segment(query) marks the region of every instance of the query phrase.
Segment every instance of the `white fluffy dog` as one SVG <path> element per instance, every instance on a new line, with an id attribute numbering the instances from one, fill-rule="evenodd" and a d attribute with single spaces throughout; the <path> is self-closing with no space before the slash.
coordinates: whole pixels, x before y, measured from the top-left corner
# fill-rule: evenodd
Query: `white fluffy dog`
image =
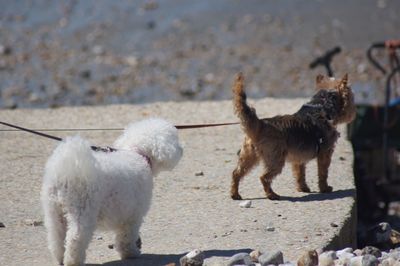
<path id="1" fill-rule="evenodd" d="M 150 206 L 153 186 L 153 177 L 163 170 L 171 170 L 178 162 L 182 155 L 182 149 L 179 143 L 177 130 L 172 124 L 160 119 L 150 119 L 129 125 L 124 133 L 115 142 L 113 147 L 118 150 L 112 152 L 96 151 L 92 150 L 89 142 L 79 137 L 68 138 L 59 145 L 47 161 L 41 195 L 48 235 L 49 249 L 59 264 L 70 265 L 84 265 L 86 250 L 96 228 L 111 230 L 115 231 L 115 247 L 122 259 L 139 256 L 141 243 L 139 235 L 139 229 Z"/>

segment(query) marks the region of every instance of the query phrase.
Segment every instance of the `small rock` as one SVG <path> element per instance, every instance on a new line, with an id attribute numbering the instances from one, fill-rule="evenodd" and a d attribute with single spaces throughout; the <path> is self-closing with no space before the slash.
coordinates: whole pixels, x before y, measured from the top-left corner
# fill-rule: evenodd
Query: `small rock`
<path id="1" fill-rule="evenodd" d="M 266 229 L 266 231 L 271 232 L 275 231 L 275 228 L 271 226 L 268 226 Z"/>
<path id="2" fill-rule="evenodd" d="M 396 261 L 399 260 L 400 260 L 400 251 L 396 249 L 397 250 L 392 250 L 388 255 L 388 257 L 390 257 L 396 260 Z M 383 255 L 382 256 L 383 258 Z"/>
<path id="3" fill-rule="evenodd" d="M 334 251 L 328 251 L 321 253 L 319 256 L 319 265 L 322 266 L 331 266 L 335 265 L 335 261 L 337 258 L 336 252 Z"/>
<path id="4" fill-rule="evenodd" d="M 369 254 L 367 254 L 362 257 L 362 266 L 377 266 L 379 263 L 378 259 L 373 255 Z"/>
<path id="5" fill-rule="evenodd" d="M 180 259 L 180 265 L 183 266 L 202 266 L 204 261 L 204 253 L 200 250 L 196 249 L 196 250 L 191 251 Z"/>
<path id="6" fill-rule="evenodd" d="M 95 45 L 92 49 L 92 52 L 96 55 L 101 55 L 105 54 L 105 51 L 103 47 L 99 45 Z"/>
<path id="7" fill-rule="evenodd" d="M 103 240 L 103 237 L 102 236 L 98 236 L 97 235 L 96 240 Z"/>
<path id="8" fill-rule="evenodd" d="M 5 224 L 1 222 L 0 223 L 0 228 L 5 228 Z"/>
<path id="9" fill-rule="evenodd" d="M 383 260 L 382 260 L 380 265 L 383 266 L 395 266 L 397 261 L 394 259 L 390 257 L 387 258 Z"/>
<path id="10" fill-rule="evenodd" d="M 357 256 L 361 256 L 362 254 L 362 250 L 361 249 L 357 249 L 352 252 Z"/>
<path id="11" fill-rule="evenodd" d="M 227 266 L 242 265 L 253 265 L 252 259 L 251 258 L 249 254 L 245 253 L 239 253 L 232 256 L 227 263 Z"/>
<path id="12" fill-rule="evenodd" d="M 362 249 L 362 255 L 365 255 L 370 254 L 376 257 L 377 258 L 381 257 L 382 253 L 381 252 L 378 248 L 371 246 L 367 246 Z"/>
<path id="13" fill-rule="evenodd" d="M 159 5 L 158 4 L 157 2 L 153 1 L 149 1 L 145 3 L 144 2 L 143 9 L 146 10 L 153 10 L 157 9 Z"/>
<path id="14" fill-rule="evenodd" d="M 195 176 L 204 176 L 204 173 L 201 171 L 199 171 L 195 173 Z"/>
<path id="15" fill-rule="evenodd" d="M 43 225 L 43 221 L 38 221 L 30 219 L 26 219 L 25 221 L 24 219 L 24 224 L 28 226 L 32 226 L 36 227 L 37 226 L 41 226 Z"/>
<path id="16" fill-rule="evenodd" d="M 332 222 L 333 223 L 330 223 L 331 228 L 332 227 L 336 227 L 335 228 L 339 226 L 337 224 Z"/>
<path id="17" fill-rule="evenodd" d="M 351 248 L 344 248 L 344 249 L 336 251 L 336 254 L 338 258 L 340 258 L 344 255 L 346 256 L 347 254 L 352 253 L 353 253 L 353 249 Z"/>
<path id="18" fill-rule="evenodd" d="M 108 247 L 110 249 L 114 249 L 114 244 L 109 244 Z"/>
<path id="19" fill-rule="evenodd" d="M 281 251 L 275 251 L 271 252 L 266 252 L 259 257 L 259 262 L 261 265 L 262 266 L 266 266 L 272 264 L 276 265 L 283 264 L 283 255 Z"/>
<path id="20" fill-rule="evenodd" d="M 0 54 L 3 55 L 10 55 L 12 52 L 12 48 L 10 46 L 4 45 L 0 45 Z"/>
<path id="21" fill-rule="evenodd" d="M 352 258 L 351 257 L 349 264 L 349 266 L 362 266 L 362 262 L 363 256 L 357 256 Z"/>
<path id="22" fill-rule="evenodd" d="M 258 262 L 258 258 L 261 256 L 261 252 L 258 250 L 254 250 L 249 254 L 250 256 L 252 261 L 254 262 Z"/>
<path id="23" fill-rule="evenodd" d="M 318 255 L 316 251 L 314 250 L 308 250 L 300 257 L 297 263 L 298 266 L 318 266 Z"/>
<path id="24" fill-rule="evenodd" d="M 240 207 L 245 208 L 250 208 L 252 204 L 252 201 L 250 200 L 244 200 L 246 201 L 242 201 L 239 205 Z"/>
<path id="25" fill-rule="evenodd" d="M 136 67 L 138 64 L 138 58 L 134 56 L 127 56 L 125 59 L 126 64 L 130 65 L 128 66 Z"/>
<path id="26" fill-rule="evenodd" d="M 80 72 L 79 75 L 80 77 L 86 79 L 90 79 L 91 77 L 91 71 L 89 70 L 84 70 Z"/>
<path id="27" fill-rule="evenodd" d="M 156 26 L 156 22 L 152 20 L 150 22 L 149 20 L 146 24 L 147 28 L 151 30 L 155 28 Z"/>

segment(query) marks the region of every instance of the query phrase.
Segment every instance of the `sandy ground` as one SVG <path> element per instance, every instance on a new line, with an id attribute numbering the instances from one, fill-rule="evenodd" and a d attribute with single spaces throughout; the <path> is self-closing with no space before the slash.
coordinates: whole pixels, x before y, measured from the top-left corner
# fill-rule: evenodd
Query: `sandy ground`
<path id="1" fill-rule="evenodd" d="M 285 260 L 295 261 L 306 248 L 321 248 L 329 244 L 344 226 L 349 230 L 348 222 L 355 221 L 353 216 L 355 191 L 352 176 L 352 151 L 343 131 L 333 158 L 329 181 L 335 192 L 328 194 L 315 193 L 317 189 L 316 163 L 310 163 L 307 172 L 309 185 L 314 192 L 309 194 L 296 192 L 290 167 L 286 167 L 273 185 L 276 192 L 282 196 L 282 201 L 271 201 L 266 199 L 261 185 L 258 179 L 261 169 L 257 168 L 242 182 L 241 191 L 243 198 L 252 200 L 252 207 L 247 209 L 240 208 L 238 201 L 231 200 L 229 196 L 230 175 L 235 166 L 243 135 L 239 126 L 227 126 L 214 128 L 180 131 L 180 138 L 184 146 L 184 156 L 175 171 L 162 174 L 156 178 L 152 206 L 141 230 L 144 255 L 137 260 L 119 261 L 116 252 L 107 247 L 113 243 L 111 233 L 96 232 L 88 252 L 87 263 L 97 265 L 161 265 L 178 261 L 183 254 L 197 248 L 205 250 L 208 265 L 223 265 L 223 260 L 239 252 L 255 249 L 266 250 L 282 250 Z M 0 222 L 4 223 L 5 228 L 0 228 L 0 265 L 53 265 L 47 246 L 45 228 L 40 224 L 43 220 L 39 197 L 42 176 L 45 162 L 57 143 L 51 140 L 19 132 L 0 132 Z M 18 110 L 0 111 L 0 120 L 7 120 L 33 128 L 45 126 L 49 128 L 95 128 L 101 125 L 106 128 L 123 127 L 130 122 L 150 116 L 161 116 L 177 124 L 235 121 L 230 100 L 218 102 L 176 103 L 159 103 L 148 105 L 118 105 L 103 107 L 64 108 L 41 110 Z M 305 99 L 279 100 L 269 98 L 254 102 L 261 117 L 295 111 Z M 110 145 L 120 132 L 110 131 L 87 131 L 79 133 L 97 145 Z M 355 232 L 347 231 L 342 238 L 342 245 L 351 246 Z M 51 132 L 62 137 L 73 134 L 69 132 Z"/>
<path id="2" fill-rule="evenodd" d="M 157 1 L 153 0 L 129 1 L 61 1 L 41 0 L 12 1 L 2 0 L 0 4 L 0 108 L 37 107 L 49 107 L 75 105 L 91 105 L 115 103 L 139 103 L 159 101 L 210 100 L 229 99 L 232 76 L 239 70 L 244 71 L 249 81 L 249 94 L 253 97 L 283 97 L 310 96 L 314 91 L 313 81 L 316 74 L 326 72 L 322 67 L 311 71 L 308 67 L 310 62 L 325 51 L 339 45 L 344 51 L 334 59 L 333 68 L 337 76 L 349 72 L 352 83 L 378 90 L 383 88 L 384 80 L 369 64 L 364 53 L 372 42 L 398 37 L 400 2 L 392 0 L 341 0 L 337 1 L 317 0 L 283 0 L 279 1 L 251 0 L 207 0 L 194 2 L 182 0 Z"/>

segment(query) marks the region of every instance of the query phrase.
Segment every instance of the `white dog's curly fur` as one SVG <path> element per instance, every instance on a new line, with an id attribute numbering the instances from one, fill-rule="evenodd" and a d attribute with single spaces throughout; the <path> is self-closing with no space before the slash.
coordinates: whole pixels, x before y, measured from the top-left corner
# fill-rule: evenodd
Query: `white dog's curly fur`
<path id="1" fill-rule="evenodd" d="M 139 229 L 150 206 L 153 186 L 153 176 L 164 170 L 171 170 L 178 162 L 182 155 L 182 149 L 179 143 L 177 130 L 172 124 L 160 119 L 150 119 L 129 125 L 123 134 L 118 138 L 113 146 L 118 151 L 110 152 L 92 151 L 89 142 L 79 137 L 71 137 L 62 142 L 54 151 L 47 161 L 41 195 L 48 235 L 49 249 L 59 264 L 70 265 L 80 265 L 84 263 L 86 250 L 96 228 L 111 230 L 115 231 L 115 247 L 122 259 L 138 256 L 140 252 L 140 246 Z"/>

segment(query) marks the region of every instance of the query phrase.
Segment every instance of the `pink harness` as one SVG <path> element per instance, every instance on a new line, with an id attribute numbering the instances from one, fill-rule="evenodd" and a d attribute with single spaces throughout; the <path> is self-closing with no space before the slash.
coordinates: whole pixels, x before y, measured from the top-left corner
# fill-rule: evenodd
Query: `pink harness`
<path id="1" fill-rule="evenodd" d="M 134 151 L 145 159 L 150 168 L 151 170 L 152 168 L 152 163 L 150 157 L 145 154 L 138 149 L 137 147 L 133 147 L 132 150 Z"/>

